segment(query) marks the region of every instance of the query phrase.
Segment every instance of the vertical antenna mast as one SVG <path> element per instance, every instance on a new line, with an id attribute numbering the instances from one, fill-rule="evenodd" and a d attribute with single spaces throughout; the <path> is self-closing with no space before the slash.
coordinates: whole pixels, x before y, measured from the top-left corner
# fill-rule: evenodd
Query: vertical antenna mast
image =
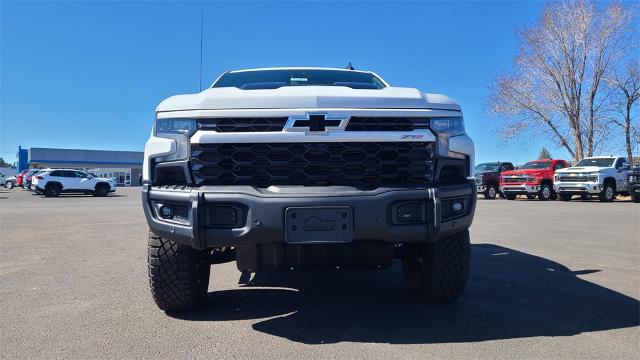
<path id="1" fill-rule="evenodd" d="M 202 91 L 202 79 L 203 59 L 203 29 L 204 13 L 205 12 L 201 11 L 201 15 L 200 42 L 200 59 L 199 80 L 199 91 Z"/>

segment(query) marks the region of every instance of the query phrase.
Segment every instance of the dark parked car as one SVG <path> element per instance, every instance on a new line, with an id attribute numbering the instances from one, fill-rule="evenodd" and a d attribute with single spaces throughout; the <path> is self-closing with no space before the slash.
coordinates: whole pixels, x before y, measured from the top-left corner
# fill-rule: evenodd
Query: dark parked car
<path id="1" fill-rule="evenodd" d="M 513 170 L 514 168 L 513 164 L 509 162 L 492 162 L 488 163 L 484 163 L 476 165 L 475 170 L 475 180 L 478 194 L 482 193 L 486 199 L 494 199 L 499 192 L 499 175 L 503 172 Z"/>
<path id="2" fill-rule="evenodd" d="M 640 166 L 636 166 L 630 170 L 628 175 L 629 193 L 631 196 L 634 203 L 640 203 Z"/>

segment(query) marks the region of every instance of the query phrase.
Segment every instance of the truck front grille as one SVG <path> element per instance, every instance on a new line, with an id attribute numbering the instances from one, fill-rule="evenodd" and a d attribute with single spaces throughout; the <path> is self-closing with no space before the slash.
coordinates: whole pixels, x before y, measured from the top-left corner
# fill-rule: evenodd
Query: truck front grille
<path id="1" fill-rule="evenodd" d="M 587 175 L 581 175 L 583 174 L 577 175 L 572 176 L 570 175 L 563 174 L 558 176 L 558 181 L 563 182 L 588 182 L 592 181 L 597 182 L 597 176 L 592 177 Z"/>
<path id="2" fill-rule="evenodd" d="M 258 118 L 205 118 L 197 120 L 198 130 L 210 130 L 220 132 L 278 132 L 282 131 L 287 121 L 287 117 L 262 117 Z"/>
<path id="3" fill-rule="evenodd" d="M 429 126 L 429 118 L 411 117 L 351 117 L 345 130 L 348 131 L 411 131 L 417 129 L 427 129 Z"/>
<path id="4" fill-rule="evenodd" d="M 278 143 L 192 144 L 191 163 L 192 174 L 196 185 L 248 185 L 263 188 L 273 185 L 291 185 L 322 186 L 337 185 L 371 189 L 389 185 L 409 184 L 416 185 L 425 185 L 433 181 L 435 147 L 434 143 L 418 142 L 393 142 L 355 143 Z"/>
<path id="5" fill-rule="evenodd" d="M 503 177 L 502 182 L 505 183 L 522 183 L 526 182 L 527 178 L 528 177 Z"/>

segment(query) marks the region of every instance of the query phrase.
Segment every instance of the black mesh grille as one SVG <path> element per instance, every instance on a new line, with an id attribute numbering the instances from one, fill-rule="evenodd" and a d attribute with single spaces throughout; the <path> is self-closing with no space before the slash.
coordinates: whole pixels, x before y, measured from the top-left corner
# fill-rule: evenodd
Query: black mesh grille
<path id="1" fill-rule="evenodd" d="M 196 185 L 250 185 L 263 188 L 272 185 L 296 185 L 317 186 L 340 185 L 371 189 L 387 185 L 409 184 L 420 185 L 432 182 L 433 178 L 434 143 L 414 142 L 382 142 L 378 143 L 284 143 L 262 144 L 192 144 L 191 166 Z"/>
<path id="2" fill-rule="evenodd" d="M 411 131 L 417 129 L 424 129 L 428 128 L 429 118 L 407 117 L 351 117 L 345 131 Z"/>
<path id="3" fill-rule="evenodd" d="M 287 121 L 287 117 L 276 117 L 272 118 L 214 118 L 198 119 L 198 130 L 213 130 L 219 132 L 277 132 L 282 131 Z"/>

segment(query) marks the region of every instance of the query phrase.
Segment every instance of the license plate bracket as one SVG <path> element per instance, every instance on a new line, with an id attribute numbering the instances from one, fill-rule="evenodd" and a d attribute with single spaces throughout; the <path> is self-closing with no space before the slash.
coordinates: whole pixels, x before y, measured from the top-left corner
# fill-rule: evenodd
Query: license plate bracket
<path id="1" fill-rule="evenodd" d="M 311 243 L 348 243 L 352 241 L 353 237 L 353 212 L 351 207 L 347 206 L 337 206 L 333 207 L 289 207 L 285 209 L 285 217 L 286 239 L 288 243 L 300 244 Z"/>

